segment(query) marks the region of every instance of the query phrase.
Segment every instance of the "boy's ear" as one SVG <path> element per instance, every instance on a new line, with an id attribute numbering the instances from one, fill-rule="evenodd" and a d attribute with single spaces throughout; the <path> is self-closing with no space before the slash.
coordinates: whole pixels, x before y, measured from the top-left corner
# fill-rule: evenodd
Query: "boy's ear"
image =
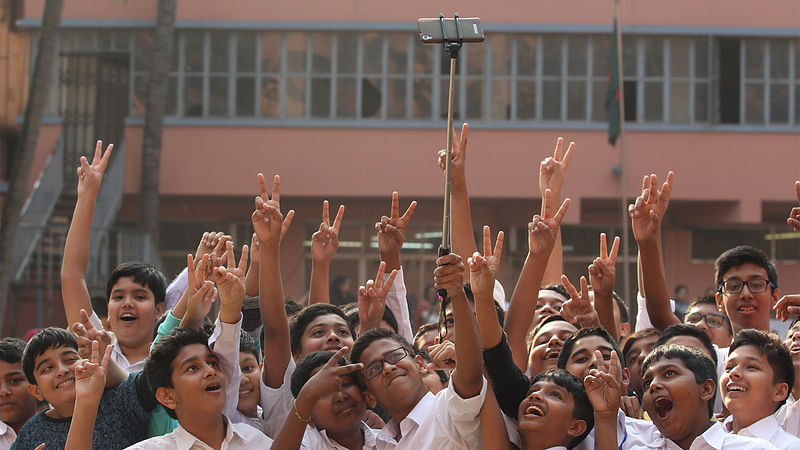
<path id="1" fill-rule="evenodd" d="M 774 391 L 772 401 L 779 403 L 787 399 L 789 392 L 789 387 L 787 383 L 779 383 L 774 386 Z"/>
<path id="2" fill-rule="evenodd" d="M 28 383 L 27 388 L 28 392 L 39 401 L 45 401 L 45 400 L 40 391 L 38 385 Z"/>
<path id="3" fill-rule="evenodd" d="M 165 306 L 165 302 L 161 302 L 161 303 L 155 305 L 156 317 L 157 319 L 163 314 Z"/>
<path id="4" fill-rule="evenodd" d="M 780 288 L 775 287 L 772 291 L 772 293 L 771 306 L 775 307 L 774 306 L 780 298 Z"/>
<path id="5" fill-rule="evenodd" d="M 715 298 L 717 306 L 718 309 L 720 313 L 726 316 L 727 316 L 725 309 L 721 292 L 718 289 L 715 294 Z"/>
<path id="6" fill-rule="evenodd" d="M 621 387 L 625 390 L 627 390 L 630 384 L 630 371 L 627 367 L 623 369 L 622 368 L 621 377 Z"/>
<path id="7" fill-rule="evenodd" d="M 573 438 L 581 435 L 586 431 L 587 425 L 586 421 L 581 419 L 577 419 L 572 422 L 567 432 L 568 435 L 573 437 Z"/>
<path id="8" fill-rule="evenodd" d="M 708 401 L 715 395 L 717 390 L 715 380 L 708 379 L 699 385 L 700 398 L 704 401 Z"/>
<path id="9" fill-rule="evenodd" d="M 162 386 L 157 389 L 155 395 L 157 401 L 165 407 L 169 409 L 175 410 L 177 403 L 174 397 L 172 389 L 168 388 Z"/>
<path id="10" fill-rule="evenodd" d="M 361 392 L 363 396 L 365 401 L 370 408 L 375 408 L 377 405 L 377 401 L 375 397 L 367 390 Z"/>
<path id="11" fill-rule="evenodd" d="M 415 355 L 414 360 L 417 366 L 418 370 L 419 373 L 423 375 L 427 373 L 427 365 L 425 361 L 420 355 Z"/>

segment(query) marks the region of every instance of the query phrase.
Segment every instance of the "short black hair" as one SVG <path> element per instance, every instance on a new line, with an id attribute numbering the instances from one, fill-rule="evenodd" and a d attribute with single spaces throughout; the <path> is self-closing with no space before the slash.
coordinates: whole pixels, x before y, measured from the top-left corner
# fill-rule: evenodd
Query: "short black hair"
<path id="1" fill-rule="evenodd" d="M 93 310 L 100 319 L 108 317 L 108 303 L 109 297 L 104 297 L 99 295 L 91 296 L 91 304 Z"/>
<path id="2" fill-rule="evenodd" d="M 396 342 L 407 351 L 410 356 L 416 355 L 412 345 L 401 336 L 390 331 L 380 328 L 376 328 L 367 331 L 361 335 L 359 337 L 355 342 L 352 350 L 351 351 L 351 358 L 353 363 L 363 362 L 360 359 L 363 352 L 370 345 L 377 340 L 386 339 L 392 340 Z"/>
<path id="3" fill-rule="evenodd" d="M 285 312 L 287 317 L 291 317 L 296 314 L 303 310 L 304 306 L 301 304 L 293 300 L 287 300 L 284 304 Z"/>
<path id="4" fill-rule="evenodd" d="M 417 331 L 413 339 L 413 345 L 415 349 L 420 349 L 417 345 L 417 341 L 426 333 L 430 331 L 438 331 L 438 324 L 434 322 L 430 322 L 420 326 Z"/>
<path id="5" fill-rule="evenodd" d="M 7 363 L 16 363 L 21 361 L 26 345 L 25 341 L 12 337 L 8 337 L 0 339 L 0 361 L 3 361 Z"/>
<path id="6" fill-rule="evenodd" d="M 531 382 L 531 386 L 540 381 L 549 381 L 565 389 L 572 396 L 574 405 L 573 418 L 579 420 L 583 420 L 587 425 L 585 430 L 581 435 L 574 438 L 569 444 L 568 448 L 572 449 L 582 442 L 594 427 L 594 423 L 593 408 L 587 394 L 583 383 L 575 376 L 563 369 L 550 369 L 536 375 Z"/>
<path id="7" fill-rule="evenodd" d="M 624 357 L 617 343 L 609 333 L 604 328 L 596 327 L 591 327 L 580 329 L 564 342 L 558 357 L 557 366 L 560 369 L 565 369 L 570 356 L 576 341 L 585 337 L 592 336 L 598 336 L 602 338 L 610 344 L 612 348 L 617 354 L 622 369 L 626 368 Z"/>
<path id="8" fill-rule="evenodd" d="M 326 303 L 317 303 L 303 309 L 290 323 L 290 338 L 291 350 L 293 355 L 298 355 L 302 353 L 302 337 L 308 325 L 318 317 L 325 315 L 331 314 L 339 316 L 347 323 L 349 331 L 354 338 L 356 335 L 346 316 L 339 307 Z"/>
<path id="9" fill-rule="evenodd" d="M 208 337 L 204 332 L 185 327 L 176 327 L 168 334 L 155 343 L 145 364 L 144 373 L 151 389 L 154 394 L 161 387 L 174 388 L 171 376 L 174 370 L 173 362 L 183 348 L 190 345 L 199 344 L 208 347 Z M 175 411 L 164 406 L 164 408 L 170 417 L 177 419 Z"/>
<path id="10" fill-rule="evenodd" d="M 649 366 L 664 359 L 677 359 L 682 361 L 690 371 L 694 374 L 695 380 L 698 385 L 703 383 L 707 380 L 712 380 L 715 386 L 714 393 L 708 402 L 708 418 L 713 416 L 714 402 L 717 392 L 717 378 L 716 365 L 706 353 L 694 348 L 676 344 L 668 344 L 655 347 L 642 363 L 642 373 L 645 373 Z"/>
<path id="11" fill-rule="evenodd" d="M 165 276 L 154 266 L 140 262 L 128 262 L 118 265 L 110 275 L 107 283 L 106 296 L 106 303 L 109 300 L 114 286 L 120 278 L 128 277 L 132 277 L 135 282 L 150 289 L 154 295 L 154 303 L 159 304 L 165 302 L 167 283 Z"/>
<path id="12" fill-rule="evenodd" d="M 673 324 L 662 331 L 660 336 L 655 345 L 657 347 L 667 344 L 669 340 L 677 336 L 689 336 L 694 337 L 701 341 L 710 356 L 716 367 L 718 363 L 718 358 L 717 353 L 710 338 L 707 333 L 697 326 L 688 324 Z"/>
<path id="13" fill-rule="evenodd" d="M 737 348 L 744 346 L 754 346 L 762 355 L 766 356 L 768 363 L 771 367 L 773 372 L 773 384 L 786 383 L 788 386 L 787 397 L 793 386 L 795 378 L 794 368 L 791 354 L 777 335 L 754 329 L 744 329 L 737 333 L 729 349 L 729 355 L 734 352 Z M 786 399 L 785 397 L 778 406 L 779 407 L 785 403 Z"/>
<path id="14" fill-rule="evenodd" d="M 341 308 L 343 309 L 349 325 L 354 331 L 360 324 L 360 318 L 357 304 L 350 303 Z M 382 320 L 387 322 L 387 323 L 393 330 L 396 334 L 398 331 L 398 323 L 396 317 L 392 311 L 388 307 L 384 309 Z"/>
<path id="15" fill-rule="evenodd" d="M 452 299 L 448 296 L 443 298 L 440 303 L 439 317 L 438 321 L 439 331 L 445 327 L 446 317 L 446 308 L 452 303 Z M 497 318 L 500 325 L 502 328 L 504 326 L 505 312 L 500 304 L 493 298 L 494 305 Z M 474 294 L 469 283 L 464 283 L 463 288 L 467 299 L 469 303 L 474 304 Z"/>
<path id="16" fill-rule="evenodd" d="M 240 330 L 239 352 L 250 353 L 255 357 L 257 362 L 261 363 L 261 354 L 259 351 L 258 346 L 254 338 L 247 332 L 243 330 Z"/>
<path id="17" fill-rule="evenodd" d="M 628 353 L 630 352 L 632 346 L 638 341 L 644 338 L 652 336 L 661 336 L 661 331 L 655 328 L 646 328 L 641 330 L 640 330 L 633 333 L 628 336 L 623 343 L 622 350 L 624 358 L 627 360 Z"/>
<path id="18" fill-rule="evenodd" d="M 29 384 L 33 385 L 37 384 L 34 374 L 35 363 L 35 359 L 49 349 L 54 348 L 68 347 L 78 351 L 77 339 L 75 335 L 63 328 L 49 327 L 39 331 L 30 339 L 25 348 L 22 357 L 22 367 Z"/>
<path id="19" fill-rule="evenodd" d="M 768 279 L 773 285 L 772 290 L 778 286 L 778 278 L 777 271 L 774 264 L 764 251 L 754 247 L 745 245 L 741 245 L 725 251 L 717 258 L 714 264 L 715 272 L 715 282 L 718 292 L 721 292 L 724 274 L 733 268 L 741 266 L 748 263 L 761 267 L 766 271 Z"/>
<path id="20" fill-rule="evenodd" d="M 332 357 L 336 354 L 335 352 L 318 350 L 304 356 L 297 365 L 291 377 L 291 382 L 290 386 L 293 397 L 297 398 L 301 390 L 311 377 L 313 371 L 329 362 Z M 365 390 L 361 382 L 361 378 L 352 373 L 347 375 L 352 377 L 353 381 L 359 385 L 360 389 Z M 351 363 L 343 356 L 337 363 L 338 366 L 344 366 Z"/>
<path id="21" fill-rule="evenodd" d="M 715 295 L 711 294 L 705 294 L 695 298 L 691 301 L 687 307 L 687 311 L 693 307 L 701 305 L 710 305 L 717 309 L 717 304 L 716 300 Z"/>

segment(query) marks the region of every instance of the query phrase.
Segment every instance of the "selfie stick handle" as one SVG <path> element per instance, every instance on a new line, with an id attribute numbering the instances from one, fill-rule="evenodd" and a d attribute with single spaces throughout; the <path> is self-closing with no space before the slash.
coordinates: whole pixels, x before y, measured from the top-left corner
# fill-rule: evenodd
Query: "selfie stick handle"
<path id="1" fill-rule="evenodd" d="M 440 20 L 443 38 L 443 49 L 450 54 L 450 65 L 447 122 L 446 131 L 446 155 L 445 164 L 444 197 L 442 239 L 438 254 L 440 257 L 450 253 L 450 211 L 451 207 L 450 202 L 451 178 L 453 118 L 454 88 L 454 84 L 456 65 L 458 53 L 462 45 L 463 41 L 462 33 L 458 13 L 455 13 L 455 21 L 457 32 L 457 39 L 453 41 L 448 40 L 444 18 L 444 14 L 440 14 Z M 447 294 L 445 289 L 440 289 L 437 294 L 442 298 L 446 298 Z"/>

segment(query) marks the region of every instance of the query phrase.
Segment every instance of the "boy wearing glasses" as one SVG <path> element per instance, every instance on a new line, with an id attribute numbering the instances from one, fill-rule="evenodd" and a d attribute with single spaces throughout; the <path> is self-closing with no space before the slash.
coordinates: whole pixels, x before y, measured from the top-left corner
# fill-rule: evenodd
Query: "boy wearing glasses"
<path id="1" fill-rule="evenodd" d="M 464 265 L 457 254 L 448 254 L 436 260 L 439 265 L 434 272 L 437 288 L 444 288 L 452 300 L 455 325 L 456 368 L 449 386 L 435 395 L 429 392 L 422 378 L 426 366 L 423 359 L 415 354 L 410 344 L 400 336 L 382 329 L 372 329 L 361 335 L 355 343 L 351 353 L 353 363 L 364 363 L 362 373 L 369 393 L 393 418 L 377 435 L 378 448 L 387 449 L 400 448 L 471 449 L 480 447 L 480 425 L 479 416 L 486 394 L 486 385 L 481 372 L 482 363 L 476 323 L 462 286 Z"/>
<path id="2" fill-rule="evenodd" d="M 715 296 L 708 295 L 696 298 L 688 307 L 684 319 L 684 323 L 694 325 L 702 329 L 709 337 L 714 345 L 720 348 L 725 348 L 730 345 L 732 337 L 730 323 L 727 317 L 720 313 L 717 307 Z"/>

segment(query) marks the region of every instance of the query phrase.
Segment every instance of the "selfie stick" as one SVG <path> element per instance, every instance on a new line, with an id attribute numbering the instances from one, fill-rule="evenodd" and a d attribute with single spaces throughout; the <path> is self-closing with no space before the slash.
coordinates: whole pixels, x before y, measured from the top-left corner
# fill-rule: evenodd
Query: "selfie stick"
<path id="1" fill-rule="evenodd" d="M 449 40 L 444 20 L 444 14 L 440 14 L 440 21 L 443 38 L 443 49 L 450 54 L 450 65 L 447 122 L 446 131 L 446 152 L 445 167 L 444 190 L 444 200 L 442 234 L 442 239 L 438 254 L 440 257 L 450 253 L 450 209 L 451 171 L 453 120 L 454 86 L 455 71 L 458 52 L 462 46 L 463 42 L 463 37 L 458 13 L 454 14 L 457 33 L 456 39 L 453 41 Z M 446 290 L 440 289 L 437 294 L 442 298 L 446 298 L 447 294 Z"/>

